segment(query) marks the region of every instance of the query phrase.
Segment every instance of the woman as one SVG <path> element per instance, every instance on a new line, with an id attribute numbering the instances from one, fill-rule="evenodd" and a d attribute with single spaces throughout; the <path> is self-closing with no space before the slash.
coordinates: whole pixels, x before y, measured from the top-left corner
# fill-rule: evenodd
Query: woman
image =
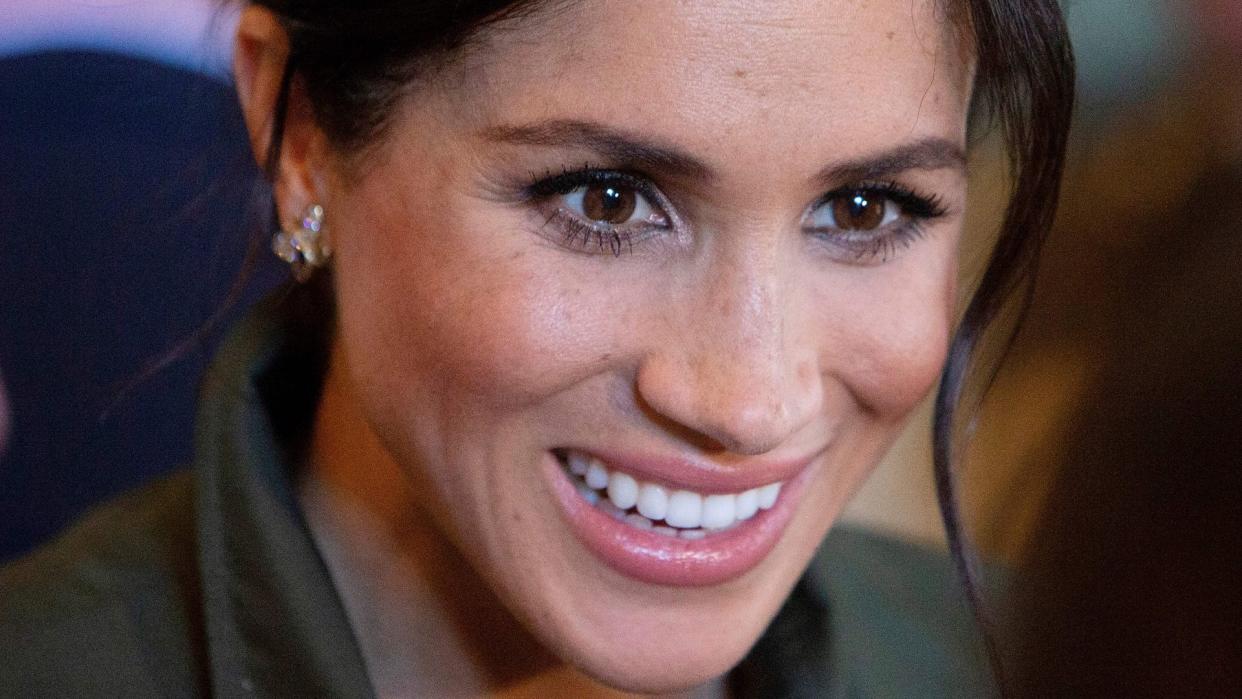
<path id="1" fill-rule="evenodd" d="M 786 612 L 736 676 L 735 691 L 845 692 L 888 687 L 881 662 L 847 676 L 815 652 L 814 635 L 837 633 L 823 605 L 824 568 L 816 567 L 790 597 L 836 515 L 946 365 L 938 427 L 945 510 L 954 528 L 947 450 L 951 412 L 975 338 L 1024 271 L 1053 210 L 1072 83 L 1062 21 L 1054 2 L 893 0 L 754 3 L 292 3 L 262 0 L 242 13 L 235 64 L 238 93 L 256 151 L 272 179 L 281 231 L 273 244 L 306 285 L 260 310 L 225 349 L 205 386 L 196 480 L 173 479 L 8 575 L 10 627 L 26 637 L 19 676 L 81 687 L 173 687 L 226 694 L 378 695 L 725 691 L 723 676 L 744 658 L 784 603 Z M 968 115 L 976 100 L 996 107 L 1014 145 L 1017 191 L 994 261 L 953 342 L 957 239 L 963 222 Z M 917 642 L 902 650 L 913 664 L 940 655 L 937 672 L 950 673 L 956 647 Z M 108 673 L 53 673 L 69 657 L 107 665 Z M 914 617 L 896 621 L 889 645 L 908 643 Z M 73 575 L 75 594 L 45 582 Z M 105 575 L 79 572 L 103 555 Z M 823 564 L 849 568 L 848 552 Z"/>

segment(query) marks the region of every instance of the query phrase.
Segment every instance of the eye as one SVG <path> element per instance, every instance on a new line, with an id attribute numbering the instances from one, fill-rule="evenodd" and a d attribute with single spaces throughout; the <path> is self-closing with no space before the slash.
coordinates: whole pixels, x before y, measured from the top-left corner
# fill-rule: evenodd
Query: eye
<path id="1" fill-rule="evenodd" d="M 588 168 L 549 176 L 528 186 L 525 194 L 546 216 L 542 231 L 557 230 L 562 243 L 576 250 L 589 251 L 593 249 L 619 254 L 651 236 L 674 229 L 674 225 L 667 211 L 669 204 L 650 180 L 639 175 L 623 171 Z"/>
<path id="2" fill-rule="evenodd" d="M 910 244 L 922 235 L 927 222 L 946 215 L 947 210 L 938 197 L 918 194 L 896 182 L 857 184 L 830 192 L 821 199 L 807 215 L 804 224 L 807 231 L 845 256 L 849 261 L 861 263 L 885 261 L 901 248 Z"/>
<path id="3" fill-rule="evenodd" d="M 563 195 L 563 205 L 566 209 L 593 224 L 602 224 L 608 226 L 622 226 L 635 223 L 644 223 L 661 225 L 666 221 L 645 196 L 632 187 L 618 183 L 593 183 L 578 187 Z"/>
<path id="4" fill-rule="evenodd" d="M 886 193 L 875 190 L 863 189 L 855 189 L 830 195 L 810 216 L 810 227 L 817 229 L 835 229 L 843 231 L 872 231 L 892 225 L 903 217 L 902 206 Z"/>

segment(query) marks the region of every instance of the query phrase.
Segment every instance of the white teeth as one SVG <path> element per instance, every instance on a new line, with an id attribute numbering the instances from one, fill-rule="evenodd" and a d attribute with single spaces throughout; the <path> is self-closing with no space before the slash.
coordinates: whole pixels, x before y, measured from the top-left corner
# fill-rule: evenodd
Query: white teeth
<path id="1" fill-rule="evenodd" d="M 759 489 L 752 489 L 736 495 L 735 512 L 736 519 L 742 521 L 747 520 L 755 515 L 758 511 L 759 495 Z"/>
<path id="2" fill-rule="evenodd" d="M 764 486 L 759 489 L 758 500 L 758 504 L 761 509 L 769 509 L 774 506 L 778 498 L 782 484 L 778 482 Z"/>
<path id="3" fill-rule="evenodd" d="M 574 483 L 577 491 L 589 504 L 593 505 L 597 504 L 600 498 L 598 492 L 589 488 L 585 483 L 579 481 Z"/>
<path id="4" fill-rule="evenodd" d="M 651 520 L 637 513 L 633 513 L 626 515 L 625 520 L 627 523 L 640 529 L 651 530 L 654 525 Z"/>
<path id="5" fill-rule="evenodd" d="M 721 529 L 736 521 L 736 495 L 709 495 L 703 499 L 702 509 L 701 526 L 708 529 Z"/>
<path id="6" fill-rule="evenodd" d="M 585 476 L 588 470 L 590 461 L 590 457 L 578 452 L 569 452 L 566 456 L 568 466 L 571 473 L 578 476 Z"/>
<path id="7" fill-rule="evenodd" d="M 598 459 L 591 459 L 588 464 L 588 468 L 585 474 L 585 480 L 588 486 L 594 489 L 599 490 L 606 488 L 609 482 L 609 475 L 607 470 Z"/>
<path id="8" fill-rule="evenodd" d="M 693 492 L 681 490 L 673 493 L 669 496 L 667 513 L 665 517 L 666 523 L 673 527 L 684 529 L 696 528 L 700 526 L 702 519 L 703 497 Z"/>
<path id="9" fill-rule="evenodd" d="M 629 475 L 619 472 L 613 472 L 609 478 L 607 488 L 608 497 L 616 507 L 625 510 L 635 506 L 638 500 L 639 488 L 637 481 Z"/>
<path id="10" fill-rule="evenodd" d="M 654 521 L 664 519 L 668 509 L 668 495 L 666 490 L 660 486 L 652 484 L 643 484 L 640 489 L 637 504 L 638 513 Z"/>
<path id="11" fill-rule="evenodd" d="M 567 451 L 563 457 L 567 470 L 576 477 L 571 479 L 584 500 L 600 509 L 610 516 L 640 529 L 690 540 L 700 539 L 710 533 L 727 530 L 755 516 L 758 511 L 772 508 L 779 498 L 782 483 L 773 483 L 734 494 L 718 494 L 704 495 L 686 490 L 670 491 L 663 486 L 639 481 L 629 474 L 610 471 L 602 461 L 581 452 Z"/>

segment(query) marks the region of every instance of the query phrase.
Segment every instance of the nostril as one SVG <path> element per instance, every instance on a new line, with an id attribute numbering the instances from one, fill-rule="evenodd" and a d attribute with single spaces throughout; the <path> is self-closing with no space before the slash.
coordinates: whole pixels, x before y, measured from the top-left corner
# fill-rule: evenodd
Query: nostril
<path id="1" fill-rule="evenodd" d="M 721 412 L 718 422 L 710 430 L 714 440 L 728 451 L 740 455 L 758 455 L 772 451 L 787 439 L 791 431 L 790 427 L 789 412 L 783 401 L 769 400 L 760 404 L 748 403 L 736 406 L 734 410 Z"/>
<path id="2" fill-rule="evenodd" d="M 761 397 L 759 391 L 737 391 L 703 390 L 704 386 L 686 382 L 680 383 L 647 375 L 638 382 L 637 399 L 645 415 L 671 435 L 706 452 L 725 451 L 740 455 L 757 455 L 773 451 L 789 438 L 800 426 L 787 400 L 780 396 Z"/>
<path id="3" fill-rule="evenodd" d="M 735 342 L 715 342 L 704 346 L 698 343 L 668 347 L 645 358 L 638 368 L 635 385 L 638 400 L 648 417 L 682 440 L 708 451 L 726 451 L 742 455 L 757 455 L 775 450 L 813 419 L 822 404 L 822 387 L 814 364 L 802 358 L 794 364 L 789 352 L 775 352 Z"/>

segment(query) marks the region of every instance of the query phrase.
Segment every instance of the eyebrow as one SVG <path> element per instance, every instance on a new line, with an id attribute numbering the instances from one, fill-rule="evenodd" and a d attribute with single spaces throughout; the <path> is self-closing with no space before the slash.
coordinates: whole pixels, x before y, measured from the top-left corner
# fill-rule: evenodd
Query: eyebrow
<path id="1" fill-rule="evenodd" d="M 498 125 L 482 130 L 483 137 L 491 142 L 591 150 L 608 159 L 641 169 L 706 181 L 713 178 L 713 169 L 701 160 L 677 147 L 595 122 L 576 120 L 551 120 L 525 125 Z M 912 170 L 933 170 L 949 168 L 965 171 L 967 160 L 963 146 L 945 138 L 928 137 L 877 153 L 828 165 L 817 173 L 815 181 L 827 189 L 849 183 L 881 178 Z"/>
<path id="2" fill-rule="evenodd" d="M 574 120 L 552 120 L 528 125 L 504 125 L 489 127 L 482 132 L 485 139 L 495 142 L 552 147 L 570 147 L 590 150 L 608 159 L 641 169 L 678 175 L 688 179 L 707 180 L 712 179 L 712 171 L 704 162 L 676 147 L 609 127 L 595 122 Z"/>
<path id="3" fill-rule="evenodd" d="M 832 164 L 821 170 L 815 179 L 829 188 L 842 184 L 881 178 L 912 170 L 954 169 L 965 172 L 967 160 L 963 147 L 947 138 L 929 137 L 898 146 L 892 149 L 860 158 Z"/>

